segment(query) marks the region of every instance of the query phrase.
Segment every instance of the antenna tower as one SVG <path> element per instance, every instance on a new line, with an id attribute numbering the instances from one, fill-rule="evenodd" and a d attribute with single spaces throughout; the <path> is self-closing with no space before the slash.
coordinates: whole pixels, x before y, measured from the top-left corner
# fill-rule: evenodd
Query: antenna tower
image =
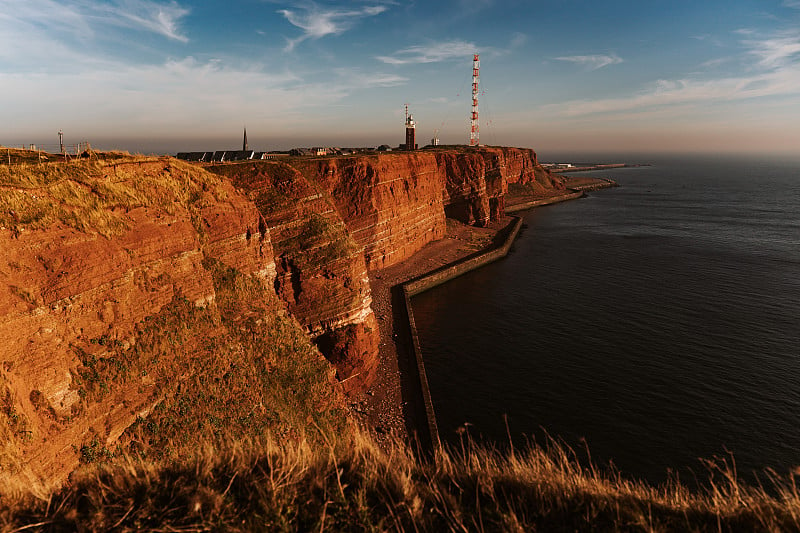
<path id="1" fill-rule="evenodd" d="M 474 54 L 473 63 L 472 103 L 471 126 L 469 146 L 478 146 L 479 144 L 478 104 L 479 82 L 480 79 L 479 72 L 480 67 L 479 54 Z"/>

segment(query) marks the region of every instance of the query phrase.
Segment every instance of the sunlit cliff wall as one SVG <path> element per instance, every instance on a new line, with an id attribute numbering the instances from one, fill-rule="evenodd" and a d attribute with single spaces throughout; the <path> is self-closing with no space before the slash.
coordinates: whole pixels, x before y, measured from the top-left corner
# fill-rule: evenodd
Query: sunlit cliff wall
<path id="1" fill-rule="evenodd" d="M 222 425 L 238 425 L 244 433 L 263 427 L 289 435 L 307 419 L 305 411 L 268 404 L 285 401 L 269 392 L 285 387 L 287 404 L 296 405 L 301 395 L 310 417 L 335 408 L 338 401 L 327 396 L 333 371 L 345 393 L 367 389 L 375 379 L 379 338 L 367 271 L 396 264 L 445 234 L 447 217 L 482 226 L 502 216 L 508 183 L 525 183 L 540 191 L 562 187 L 561 181 L 537 166 L 533 150 L 506 148 L 484 148 L 223 164 L 202 167 L 168 159 L 145 158 L 2 167 L 0 171 L 0 387 L 0 472 L 14 471 L 32 478 L 62 480 L 80 460 L 135 430 L 138 441 L 167 442 L 177 432 L 214 432 Z M 281 413 L 294 413 L 295 421 L 282 420 Z M 303 387 L 286 383 L 304 379 Z"/>

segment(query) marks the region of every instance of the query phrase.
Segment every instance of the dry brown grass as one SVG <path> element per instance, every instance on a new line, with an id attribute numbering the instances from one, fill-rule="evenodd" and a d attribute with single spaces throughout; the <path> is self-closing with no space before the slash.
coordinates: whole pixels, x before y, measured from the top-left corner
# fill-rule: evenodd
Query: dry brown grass
<path id="1" fill-rule="evenodd" d="M 227 194 L 219 178 L 195 166 L 172 159 L 122 155 L 109 159 L 78 159 L 40 164 L 23 164 L 0 165 L 0 226 L 11 229 L 16 232 L 67 226 L 83 231 L 96 231 L 105 236 L 116 235 L 127 227 L 125 213 L 138 207 L 155 207 L 172 214 L 178 206 L 192 210 L 207 191 L 220 201 Z"/>
<path id="2" fill-rule="evenodd" d="M 73 476 L 71 484 L 43 501 L 16 495 L 0 512 L 0 522 L 6 531 L 36 523 L 47 530 L 72 530 L 145 529 L 155 531 L 534 531 L 798 531 L 799 496 L 792 480 L 772 478 L 772 496 L 763 489 L 739 484 L 733 470 L 721 468 L 722 477 L 704 492 L 694 493 L 677 484 L 654 487 L 580 466 L 570 451 L 556 444 L 505 454 L 469 442 L 459 449 L 439 452 L 436 462 L 422 461 L 400 442 L 381 450 L 369 436 L 359 431 L 342 438 L 323 430 L 313 437 L 290 442 L 273 438 L 198 445 L 194 454 L 167 461 L 152 462 L 126 456 L 114 463 L 85 469 Z"/>

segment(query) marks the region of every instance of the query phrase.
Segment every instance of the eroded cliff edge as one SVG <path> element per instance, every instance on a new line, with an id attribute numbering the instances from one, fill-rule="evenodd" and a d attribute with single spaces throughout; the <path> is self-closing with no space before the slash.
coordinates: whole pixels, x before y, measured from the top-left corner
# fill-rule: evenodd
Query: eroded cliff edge
<path id="1" fill-rule="evenodd" d="M 535 152 L 528 149 L 486 147 L 478 150 L 439 150 L 311 159 L 291 159 L 285 162 L 264 161 L 213 165 L 207 170 L 226 177 L 256 204 L 272 237 L 277 273 L 275 288 L 293 315 L 303 324 L 319 348 L 337 368 L 337 376 L 346 391 L 361 390 L 374 380 L 379 335 L 371 301 L 367 272 L 398 263 L 445 234 L 447 217 L 469 224 L 484 225 L 502 215 L 509 183 L 523 184 L 536 192 L 563 188 L 562 179 L 551 175 L 538 165 Z"/>
<path id="2" fill-rule="evenodd" d="M 507 147 L 331 158 L 249 162 L 201 168 L 169 159 L 119 160 L 6 167 L 0 199 L 0 335 L 3 460 L 0 467 L 34 479 L 62 480 L 83 458 L 104 452 L 117 443 L 158 449 L 159 443 L 173 444 L 194 433 L 213 433 L 223 427 L 245 434 L 268 430 L 291 436 L 310 424 L 341 424 L 342 401 L 332 384 L 334 370 L 342 391 L 362 390 L 374 380 L 379 340 L 366 271 L 396 264 L 444 234 L 447 216 L 479 226 L 501 215 L 509 182 L 545 190 L 562 188 L 561 180 L 538 167 L 534 151 Z"/>

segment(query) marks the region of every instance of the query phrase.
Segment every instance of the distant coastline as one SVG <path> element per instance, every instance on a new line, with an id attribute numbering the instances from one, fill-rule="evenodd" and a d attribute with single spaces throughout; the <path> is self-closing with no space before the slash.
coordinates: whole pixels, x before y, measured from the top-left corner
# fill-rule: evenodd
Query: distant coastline
<path id="1" fill-rule="evenodd" d="M 582 164 L 566 166 L 555 164 L 552 166 L 548 166 L 548 164 L 541 164 L 546 168 L 553 173 L 578 172 L 604 170 L 622 168 L 649 167 L 652 164 L 640 164 L 618 163 L 611 163 L 609 164 Z"/>

